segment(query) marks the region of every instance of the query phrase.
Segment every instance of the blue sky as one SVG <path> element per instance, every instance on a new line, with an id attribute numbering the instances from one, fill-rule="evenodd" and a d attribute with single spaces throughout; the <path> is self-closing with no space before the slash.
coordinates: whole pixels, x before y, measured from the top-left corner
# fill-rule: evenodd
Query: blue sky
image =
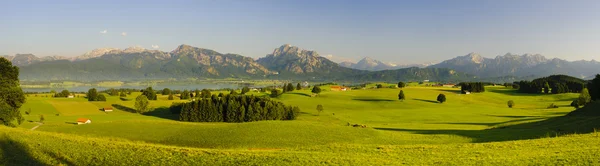
<path id="1" fill-rule="evenodd" d="M 600 1 L 524 0 L 459 0 L 437 1 L 430 0 L 412 1 L 395 0 L 387 1 L 329 0 L 269 0 L 151 1 L 115 1 L 111 0 L 95 1 L 11 1 L 0 1 L 0 55 L 12 55 L 18 53 L 32 53 L 39 56 L 57 55 L 66 56 L 77 56 L 96 48 L 109 47 L 124 48 L 137 45 L 150 49 L 155 45 L 162 51 L 170 51 L 182 44 L 211 49 L 224 53 L 235 53 L 257 58 L 272 52 L 274 48 L 286 43 L 319 52 L 323 56 L 332 55 L 334 60 L 350 59 L 355 60 L 366 57 L 404 64 L 415 63 L 435 62 L 475 52 L 487 57 L 494 57 L 508 52 L 516 54 L 539 53 L 551 58 L 557 57 L 570 60 L 591 59 L 600 60 Z"/>

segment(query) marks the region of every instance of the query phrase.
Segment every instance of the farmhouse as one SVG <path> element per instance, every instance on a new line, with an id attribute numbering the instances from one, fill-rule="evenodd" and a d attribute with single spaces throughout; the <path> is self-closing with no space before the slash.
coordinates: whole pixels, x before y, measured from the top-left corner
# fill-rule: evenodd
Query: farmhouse
<path id="1" fill-rule="evenodd" d="M 77 121 L 78 126 L 80 124 L 90 124 L 91 122 L 91 120 L 90 119 L 82 118 L 78 118 Z"/>
<path id="2" fill-rule="evenodd" d="M 110 107 L 106 107 L 102 109 L 106 112 L 112 112 L 113 110 L 114 109 Z"/>
<path id="3" fill-rule="evenodd" d="M 331 86 L 331 91 L 346 91 L 350 89 L 350 88 L 343 86 Z"/>
<path id="4" fill-rule="evenodd" d="M 74 98 L 74 95 L 68 95 L 67 98 Z"/>

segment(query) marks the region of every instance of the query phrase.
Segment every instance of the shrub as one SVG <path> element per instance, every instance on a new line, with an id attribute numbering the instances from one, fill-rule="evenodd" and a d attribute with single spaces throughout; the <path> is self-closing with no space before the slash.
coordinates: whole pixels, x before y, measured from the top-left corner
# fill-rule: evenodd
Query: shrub
<path id="1" fill-rule="evenodd" d="M 447 102 L 446 101 L 446 96 L 443 94 L 439 94 L 437 98 L 437 101 L 441 103 Z"/>
<path id="2" fill-rule="evenodd" d="M 100 94 L 97 96 L 97 100 L 95 101 L 106 101 L 106 97 L 102 94 Z"/>
<path id="3" fill-rule="evenodd" d="M 513 108 L 513 107 L 515 104 L 513 100 L 509 100 L 507 104 L 509 108 Z"/>

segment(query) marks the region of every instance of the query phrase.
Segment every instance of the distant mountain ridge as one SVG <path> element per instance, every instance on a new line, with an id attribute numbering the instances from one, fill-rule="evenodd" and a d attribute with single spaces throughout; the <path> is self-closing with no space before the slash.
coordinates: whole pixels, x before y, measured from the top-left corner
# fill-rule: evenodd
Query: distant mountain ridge
<path id="1" fill-rule="evenodd" d="M 538 54 L 529 54 L 517 55 L 508 53 L 502 56 L 498 56 L 494 58 L 485 58 L 476 53 L 471 53 L 464 56 L 460 56 L 434 65 L 429 66 L 429 68 L 448 68 L 482 77 L 519 76 L 517 77 L 530 76 L 546 76 L 560 74 L 575 76 L 581 78 L 598 73 L 600 73 L 600 63 L 594 60 L 590 61 L 575 61 L 571 62 L 556 58 L 550 59 Z"/>
<path id="2" fill-rule="evenodd" d="M 419 81 L 424 80 L 453 81 L 462 80 L 511 81 L 558 74 L 570 75 L 582 78 L 586 76 L 594 76 L 600 72 L 600 63 L 596 61 L 577 61 L 571 62 L 555 58 L 548 59 L 538 54 L 515 55 L 510 53 L 492 58 L 485 58 L 478 54 L 472 53 L 444 61 L 426 68 L 399 66 L 386 63 L 370 58 L 364 58 L 357 63 L 344 62 L 339 64 L 319 55 L 316 51 L 303 49 L 287 44 L 274 49 L 273 52 L 257 60 L 237 54 L 224 54 L 213 50 L 189 46 L 184 44 L 169 52 L 145 49 L 141 47 L 130 47 L 125 49 L 107 48 L 96 49 L 77 57 L 70 58 L 55 56 L 39 58 L 31 54 L 18 54 L 14 56 L 2 56 L 21 68 L 21 79 L 28 81 L 51 80 L 81 80 L 86 81 L 168 79 L 174 78 L 179 79 L 195 78 L 199 79 L 220 78 L 263 79 L 292 79 L 333 81 L 337 80 L 352 81 L 383 81 L 404 80 Z"/>
<path id="3" fill-rule="evenodd" d="M 411 64 L 399 65 L 391 63 L 386 63 L 369 57 L 365 57 L 356 63 L 346 61 L 344 62 L 339 62 L 340 66 L 356 69 L 363 70 L 373 71 L 390 70 L 405 68 L 416 67 L 426 67 L 429 65 L 425 64 Z"/>

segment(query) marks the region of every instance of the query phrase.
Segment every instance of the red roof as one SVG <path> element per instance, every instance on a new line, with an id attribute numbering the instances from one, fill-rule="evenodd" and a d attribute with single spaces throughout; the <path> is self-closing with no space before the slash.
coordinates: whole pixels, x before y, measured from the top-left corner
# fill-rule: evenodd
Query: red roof
<path id="1" fill-rule="evenodd" d="M 90 119 L 83 118 L 79 118 L 78 117 L 77 122 L 83 122 L 84 123 L 88 121 Z"/>

